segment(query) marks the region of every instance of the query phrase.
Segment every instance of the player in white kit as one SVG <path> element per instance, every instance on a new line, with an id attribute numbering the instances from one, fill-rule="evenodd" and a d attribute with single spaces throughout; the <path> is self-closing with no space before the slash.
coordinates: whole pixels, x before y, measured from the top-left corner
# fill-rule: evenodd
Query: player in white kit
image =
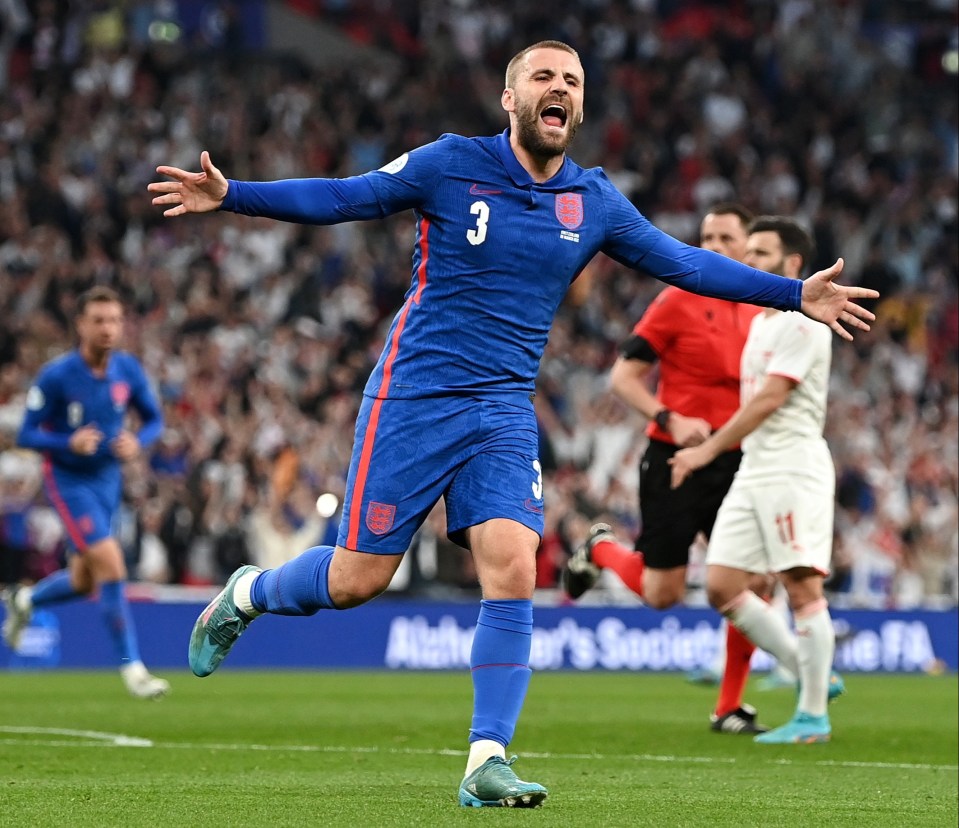
<path id="1" fill-rule="evenodd" d="M 755 316 L 741 359 L 741 406 L 731 419 L 699 446 L 678 451 L 671 462 L 674 488 L 731 445 L 742 444 L 743 460 L 720 509 L 707 551 L 707 590 L 710 603 L 755 644 L 770 653 L 799 678 L 800 687 L 796 713 L 787 724 L 755 737 L 756 742 L 778 744 L 824 742 L 832 736 L 826 703 L 843 691 L 841 678 L 831 671 L 836 639 L 822 587 L 830 565 L 833 529 L 835 474 L 830 452 L 823 436 L 831 357 L 830 328 L 794 312 L 766 311 Z M 751 224 L 745 263 L 762 270 L 798 279 L 812 256 L 812 239 L 796 221 L 780 217 L 760 217 Z M 780 614 L 746 587 L 751 573 L 775 572 L 784 584 L 795 619 L 795 634 Z"/>

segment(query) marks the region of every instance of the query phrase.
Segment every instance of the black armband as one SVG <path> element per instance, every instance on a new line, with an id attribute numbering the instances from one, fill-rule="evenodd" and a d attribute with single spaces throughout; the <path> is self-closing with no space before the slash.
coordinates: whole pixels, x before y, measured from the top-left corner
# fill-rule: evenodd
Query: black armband
<path id="1" fill-rule="evenodd" d="M 658 361 L 658 355 L 649 343 L 649 342 L 639 335 L 634 334 L 621 344 L 619 351 L 622 357 L 628 360 L 639 360 L 650 363 L 654 363 Z"/>

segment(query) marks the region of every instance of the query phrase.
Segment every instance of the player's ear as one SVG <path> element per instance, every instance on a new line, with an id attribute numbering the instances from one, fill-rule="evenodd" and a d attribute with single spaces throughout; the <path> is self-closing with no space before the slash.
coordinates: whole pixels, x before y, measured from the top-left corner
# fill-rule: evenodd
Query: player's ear
<path id="1" fill-rule="evenodd" d="M 790 278 L 801 278 L 803 269 L 803 259 L 801 254 L 797 253 L 792 253 L 785 256 L 785 267 L 786 275 Z"/>
<path id="2" fill-rule="evenodd" d="M 515 101 L 513 91 L 511 88 L 505 88 L 501 97 L 501 104 L 504 110 L 508 112 L 513 112 L 515 108 Z"/>

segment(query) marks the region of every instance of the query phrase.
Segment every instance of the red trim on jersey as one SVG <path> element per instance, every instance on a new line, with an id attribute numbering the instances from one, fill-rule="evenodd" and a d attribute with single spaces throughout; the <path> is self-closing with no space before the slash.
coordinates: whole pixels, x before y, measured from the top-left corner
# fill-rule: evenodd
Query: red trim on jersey
<path id="1" fill-rule="evenodd" d="M 44 455 L 42 467 L 47 489 L 47 494 L 55 510 L 59 515 L 72 542 L 79 552 L 85 551 L 87 544 L 80 529 L 62 498 L 53 475 L 53 469 L 52 462 L 48 455 Z"/>
<path id="2" fill-rule="evenodd" d="M 352 494 L 348 536 L 346 545 L 348 549 L 358 551 L 358 536 L 362 507 L 362 498 L 369 469 L 369 465 L 375 440 L 375 435 L 383 400 L 378 397 L 374 402 L 372 407 L 369 421 L 365 435 L 356 477 Z M 386 381 L 386 371 L 384 371 L 384 384 Z M 403 313 L 408 309 L 408 304 Z"/>
<path id="3" fill-rule="evenodd" d="M 413 300 L 416 304 L 420 303 L 421 296 L 427 281 L 426 268 L 429 256 L 429 245 L 428 236 L 430 225 L 430 220 L 424 216 L 421 221 L 420 236 L 421 262 L 417 271 L 418 281 L 418 286 L 413 298 Z"/>
<path id="4" fill-rule="evenodd" d="M 413 303 L 419 304 L 421 296 L 427 281 L 426 269 L 429 255 L 428 235 L 430 226 L 430 219 L 423 217 L 420 226 L 420 240 L 421 262 L 417 272 L 418 285 L 415 293 L 404 305 L 389 345 L 389 351 L 384 363 L 382 379 L 372 406 L 368 425 L 365 434 L 355 482 L 351 496 L 351 506 L 346 547 L 358 552 L 358 535 L 360 526 L 364 492 L 375 441 L 376 432 L 383 402 L 387 395 L 392 375 L 392 370 L 399 347 L 399 341 L 405 326 L 410 308 Z"/>

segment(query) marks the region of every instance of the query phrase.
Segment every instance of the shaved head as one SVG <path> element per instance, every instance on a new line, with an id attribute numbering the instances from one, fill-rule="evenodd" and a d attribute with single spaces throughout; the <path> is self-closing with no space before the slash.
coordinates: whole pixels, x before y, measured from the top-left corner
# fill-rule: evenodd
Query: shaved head
<path id="1" fill-rule="evenodd" d="M 506 69 L 505 84 L 506 88 L 514 88 L 523 64 L 528 54 L 533 51 L 539 49 L 557 49 L 568 53 L 579 60 L 579 56 L 575 49 L 563 42 L 554 40 L 546 40 L 531 45 L 522 50 L 511 59 Z"/>

